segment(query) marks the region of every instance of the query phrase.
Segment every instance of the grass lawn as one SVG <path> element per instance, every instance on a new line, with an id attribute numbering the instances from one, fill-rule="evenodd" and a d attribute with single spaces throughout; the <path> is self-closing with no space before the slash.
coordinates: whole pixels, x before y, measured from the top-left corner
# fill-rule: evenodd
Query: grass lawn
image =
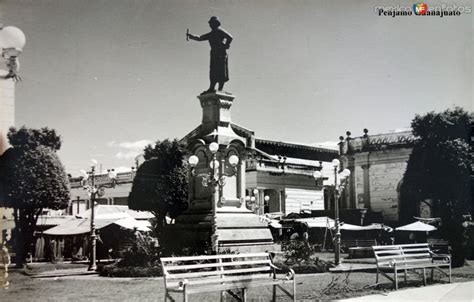
<path id="1" fill-rule="evenodd" d="M 20 270 L 12 270 L 9 279 L 11 287 L 7 290 L 0 289 L 0 301 L 127 301 L 150 301 L 163 300 L 163 278 L 111 278 L 95 276 L 81 276 L 40 279 L 27 276 Z M 382 277 L 383 284 L 376 288 L 368 286 L 375 282 L 375 272 L 351 272 L 347 278 L 347 273 L 332 273 L 297 275 L 297 293 L 298 301 L 312 301 L 320 299 L 326 300 L 379 293 L 392 290 L 391 283 Z M 474 260 L 467 265 L 462 268 L 453 269 L 453 282 L 474 281 Z M 271 286 L 248 290 L 248 297 L 250 301 L 271 301 Z M 219 301 L 219 293 L 192 294 L 189 301 Z M 408 283 L 401 283 L 400 289 L 422 285 L 421 277 L 410 274 Z M 428 284 L 439 284 L 447 282 L 447 278 L 436 274 L 435 281 Z M 278 301 L 291 301 L 282 292 L 278 292 Z M 177 302 L 182 299 L 180 295 L 175 295 Z"/>

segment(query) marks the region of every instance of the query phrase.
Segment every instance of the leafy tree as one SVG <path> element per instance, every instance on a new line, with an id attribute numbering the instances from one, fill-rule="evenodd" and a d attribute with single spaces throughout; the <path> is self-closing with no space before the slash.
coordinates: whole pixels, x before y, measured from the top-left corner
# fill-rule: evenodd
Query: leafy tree
<path id="1" fill-rule="evenodd" d="M 22 264 L 33 243 L 35 229 L 38 217 L 45 208 L 56 210 L 66 208 L 70 200 L 70 194 L 68 178 L 56 152 L 61 146 L 61 139 L 54 131 L 47 128 L 33 129 L 23 127 L 19 129 L 11 128 L 8 134 L 9 141 L 12 146 L 2 157 L 2 171 L 0 180 L 3 186 L 3 195 L 0 199 L 4 202 L 3 206 L 14 209 L 16 243 L 18 258 L 17 264 Z"/>
<path id="2" fill-rule="evenodd" d="M 187 208 L 188 191 L 187 166 L 185 160 L 186 153 L 184 146 L 175 139 L 172 141 L 167 139 L 162 141 L 157 141 L 154 146 L 149 145 L 145 148 L 144 153 L 145 162 L 138 168 L 129 197 L 129 209 L 149 211 L 155 215 L 156 219 L 154 223 L 156 236 L 161 240 L 166 223 L 166 216 L 174 218 Z"/>
<path id="3" fill-rule="evenodd" d="M 61 147 L 61 138 L 57 134 L 54 129 L 50 129 L 46 127 L 39 129 L 35 129 L 27 128 L 23 126 L 19 129 L 11 127 L 8 135 L 9 141 L 12 146 L 17 147 L 33 149 L 39 146 L 43 146 L 48 147 L 55 151 L 59 150 Z"/>
<path id="4" fill-rule="evenodd" d="M 418 214 L 420 203 L 424 202 L 431 206 L 432 212 L 436 217 L 441 217 L 442 221 L 440 231 L 443 237 L 449 241 L 453 251 L 453 265 L 458 266 L 464 264 L 464 250 L 463 246 L 465 239 L 462 225 L 463 219 L 462 215 L 471 213 L 473 209 L 470 182 L 470 160 L 469 153 L 470 131 L 470 115 L 461 108 L 456 107 L 440 113 L 430 112 L 423 116 L 417 115 L 411 123 L 413 133 L 418 139 L 415 143 L 413 150 L 410 156 L 401 189 L 401 202 L 400 217 L 402 222 L 409 222 L 413 217 Z"/>

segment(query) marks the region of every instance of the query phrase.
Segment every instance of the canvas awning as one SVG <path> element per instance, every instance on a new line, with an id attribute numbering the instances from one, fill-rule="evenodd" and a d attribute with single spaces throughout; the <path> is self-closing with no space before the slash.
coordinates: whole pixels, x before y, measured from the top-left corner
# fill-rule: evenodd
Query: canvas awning
<path id="1" fill-rule="evenodd" d="M 76 235 L 88 233 L 90 232 L 90 219 L 86 218 L 72 218 L 68 220 L 61 224 L 45 231 L 43 233 L 47 235 L 55 235 L 59 236 L 64 235 Z M 135 219 L 129 215 L 122 215 L 121 217 L 115 218 L 102 218 L 98 217 L 95 221 L 95 226 L 97 230 L 99 230 L 109 225 L 114 224 L 127 229 L 136 229 L 140 231 L 150 231 L 149 227 L 151 226 L 150 222 L 146 221 L 140 221 Z"/>
<path id="2" fill-rule="evenodd" d="M 304 218 L 294 219 L 295 222 L 303 223 L 309 228 L 328 228 L 335 229 L 335 222 L 332 218 L 326 217 L 312 217 L 310 218 Z M 380 230 L 384 230 L 390 232 L 394 230 L 390 227 L 379 223 L 374 223 L 370 225 L 366 226 L 361 226 L 349 224 L 341 222 L 340 230 L 353 231 L 357 231 Z"/>
<path id="3" fill-rule="evenodd" d="M 272 219 L 269 224 L 269 226 L 273 227 L 271 228 L 280 229 L 284 227 L 279 223 L 279 221 L 278 220 L 274 220 Z"/>
<path id="4" fill-rule="evenodd" d="M 437 228 L 428 224 L 418 221 L 407 225 L 396 228 L 395 230 L 400 231 L 419 231 L 428 232 L 436 230 Z"/>
<path id="5" fill-rule="evenodd" d="M 313 217 L 309 218 L 300 218 L 293 221 L 298 222 L 305 224 L 308 228 L 334 228 L 335 226 L 335 221 L 332 219 L 328 217 Z"/>
<path id="6" fill-rule="evenodd" d="M 96 205 L 94 208 L 95 218 L 109 218 L 113 219 L 118 218 L 122 218 L 130 216 L 138 220 L 145 220 L 155 217 L 152 213 L 145 211 L 137 211 L 129 209 L 128 206 L 116 205 Z M 89 218 L 91 215 L 91 209 L 89 209 L 77 215 L 78 218 Z"/>
<path id="7" fill-rule="evenodd" d="M 341 230 L 352 231 L 359 231 L 378 230 L 382 230 L 390 232 L 394 231 L 393 230 L 391 227 L 378 223 L 373 223 L 373 224 L 365 226 L 361 226 L 349 224 L 344 224 L 341 226 Z"/>

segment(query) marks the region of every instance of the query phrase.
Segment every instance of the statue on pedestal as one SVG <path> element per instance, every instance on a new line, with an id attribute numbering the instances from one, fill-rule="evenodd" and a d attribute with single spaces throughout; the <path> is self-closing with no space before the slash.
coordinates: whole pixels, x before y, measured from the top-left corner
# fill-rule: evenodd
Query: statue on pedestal
<path id="1" fill-rule="evenodd" d="M 209 33 L 199 36 L 193 35 L 188 32 L 186 34 L 187 38 L 197 41 L 208 41 L 211 47 L 210 58 L 210 86 L 208 90 L 203 92 L 203 93 L 215 92 L 215 87 L 218 82 L 218 90 L 222 92 L 225 82 L 229 81 L 228 58 L 226 50 L 228 50 L 233 39 L 230 34 L 220 27 L 221 24 L 217 17 L 214 16 L 209 19 L 209 26 L 213 29 Z"/>

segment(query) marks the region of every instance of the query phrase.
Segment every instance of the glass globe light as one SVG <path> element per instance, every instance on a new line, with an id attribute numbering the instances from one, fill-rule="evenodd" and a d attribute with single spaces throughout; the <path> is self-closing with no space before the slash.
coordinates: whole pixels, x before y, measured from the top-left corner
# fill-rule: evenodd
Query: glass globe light
<path id="1" fill-rule="evenodd" d="M 80 172 L 83 177 L 84 180 L 87 180 L 89 176 L 89 175 L 85 170 L 81 169 Z"/>
<path id="2" fill-rule="evenodd" d="M 259 191 L 257 191 L 259 190 L 255 188 L 253 191 L 253 194 L 256 195 L 257 195 Z"/>
<path id="3" fill-rule="evenodd" d="M 213 154 L 217 152 L 219 148 L 219 144 L 215 142 L 213 142 L 209 145 L 209 149 Z"/>
<path id="4" fill-rule="evenodd" d="M 237 166 L 237 165 L 239 161 L 239 160 L 238 156 L 234 155 L 231 155 L 228 160 L 229 164 L 233 167 Z"/>
<path id="5" fill-rule="evenodd" d="M 112 170 L 108 171 L 108 177 L 112 179 L 113 179 L 117 178 L 117 174 L 115 170 L 114 169 L 110 169 Z"/>
<path id="6" fill-rule="evenodd" d="M 267 194 L 264 198 L 264 200 L 268 202 L 270 199 L 270 198 Z"/>
<path id="7" fill-rule="evenodd" d="M 345 177 L 349 177 L 351 175 L 351 171 L 349 169 L 345 169 L 341 172 L 343 173 Z"/>
<path id="8" fill-rule="evenodd" d="M 246 201 L 250 201 L 251 200 L 250 196 L 246 196 L 245 199 Z"/>
<path id="9" fill-rule="evenodd" d="M 338 159 L 334 159 L 331 163 L 333 167 L 338 167 L 340 165 L 340 161 Z"/>
<path id="10" fill-rule="evenodd" d="M 319 180 L 322 176 L 322 173 L 320 171 L 316 171 L 314 172 L 313 173 L 313 178 L 317 180 L 318 178 Z"/>
<path id="11" fill-rule="evenodd" d="M 199 158 L 195 155 L 193 155 L 188 158 L 188 163 L 189 163 L 191 167 L 195 167 L 198 163 L 199 162 Z"/>
<path id="12" fill-rule="evenodd" d="M 249 199 L 253 202 L 255 202 L 256 198 L 253 196 Z"/>
<path id="13" fill-rule="evenodd" d="M 98 163 L 97 160 L 93 159 L 91 159 L 90 164 L 91 167 L 95 167 Z"/>
<path id="14" fill-rule="evenodd" d="M 220 165 L 218 160 L 214 160 L 210 162 L 209 165 L 211 169 L 218 169 Z"/>
<path id="15" fill-rule="evenodd" d="M 24 33 L 19 28 L 12 26 L 7 26 L 0 30 L 0 47 L 4 49 L 13 49 L 22 50 L 26 42 L 26 39 Z"/>

